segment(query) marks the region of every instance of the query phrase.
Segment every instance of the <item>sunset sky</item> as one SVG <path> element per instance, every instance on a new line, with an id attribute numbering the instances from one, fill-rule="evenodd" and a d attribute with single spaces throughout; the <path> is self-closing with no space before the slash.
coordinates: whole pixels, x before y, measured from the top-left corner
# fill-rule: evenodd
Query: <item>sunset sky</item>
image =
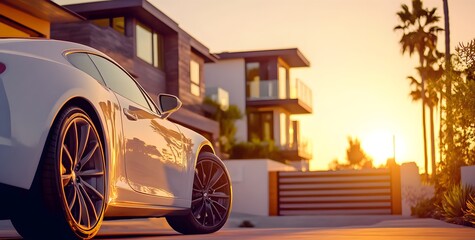
<path id="1" fill-rule="evenodd" d="M 172 18 L 185 30 L 209 47 L 212 52 L 251 50 L 298 47 L 311 62 L 311 68 L 293 70 L 290 76 L 304 80 L 313 89 L 314 99 L 314 113 L 310 116 L 302 117 L 304 135 L 312 140 L 314 149 L 313 169 L 326 169 L 331 160 L 337 158 L 344 161 L 348 144 L 347 137 L 352 136 L 360 139 L 366 152 L 374 158 L 376 165 L 382 164 L 393 155 L 393 134 L 396 141 L 396 159 L 398 163 L 414 161 L 423 169 L 423 152 L 421 120 L 421 104 L 412 102 L 409 96 L 410 88 L 406 76 L 415 75 L 414 68 L 417 62 L 401 54 L 399 43 L 400 33 L 393 31 L 394 26 L 399 23 L 396 14 L 403 2 L 410 5 L 412 1 L 350 0 L 241 0 L 237 1 L 205 0 L 196 1 L 182 0 L 151 0 L 157 7 Z M 449 0 L 451 27 L 452 49 L 461 41 L 466 42 L 475 38 L 475 0 Z M 442 0 L 423 1 L 426 7 L 438 7 L 439 15 L 443 17 Z M 439 50 L 443 51 L 444 37 L 441 33 Z"/>
<path id="2" fill-rule="evenodd" d="M 398 41 L 401 33 L 393 31 L 394 26 L 399 24 L 396 14 L 402 3 L 410 5 L 411 0 L 227 0 L 149 0 L 158 8 L 179 24 L 182 28 L 208 47 L 213 52 L 255 50 L 298 47 L 311 63 L 311 68 L 296 69 L 291 72 L 291 77 L 301 79 L 313 89 L 313 115 L 298 117 L 302 122 L 303 135 L 312 140 L 314 151 L 311 166 L 314 170 L 326 169 L 331 160 L 338 158 L 341 162 L 345 160 L 348 136 L 357 137 L 361 140 L 364 149 L 375 161 L 375 165 L 384 164 L 387 158 L 393 156 L 393 135 L 396 141 L 396 162 L 401 163 L 414 160 L 423 171 L 423 152 L 421 118 L 421 102 L 411 102 L 409 82 L 405 76 L 416 75 L 414 68 L 417 64 L 417 60 L 402 55 Z M 460 42 L 467 42 L 475 37 L 475 0 L 449 0 L 452 50 Z M 443 27 L 442 0 L 424 0 L 425 7 L 436 7 L 441 18 L 440 27 Z M 442 32 L 439 36 L 439 50 L 444 51 L 444 37 Z M 58 3 L 79 2 L 72 0 L 57 0 Z"/>

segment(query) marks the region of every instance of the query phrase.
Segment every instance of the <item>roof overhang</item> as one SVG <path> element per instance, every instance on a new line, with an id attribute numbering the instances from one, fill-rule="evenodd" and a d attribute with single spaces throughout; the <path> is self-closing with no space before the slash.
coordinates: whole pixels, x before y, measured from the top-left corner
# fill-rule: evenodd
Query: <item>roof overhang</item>
<path id="1" fill-rule="evenodd" d="M 225 52 L 217 54 L 220 59 L 230 59 L 243 58 L 245 59 L 250 58 L 277 57 L 281 58 L 291 67 L 310 67 L 310 62 L 306 58 L 299 50 L 298 48 L 292 48 L 288 49 L 282 49 L 264 50 L 252 51 L 230 52 Z"/>
<path id="2" fill-rule="evenodd" d="M 134 16 L 142 22 L 148 25 L 156 27 L 165 33 L 169 33 L 178 32 L 179 30 L 178 24 L 162 12 L 156 8 L 146 0 L 116 0 L 114 1 L 104 1 L 65 5 L 66 8 L 83 16 L 88 19 L 121 16 Z"/>
<path id="3" fill-rule="evenodd" d="M 217 57 L 209 52 L 209 49 L 197 40 L 180 28 L 178 24 L 164 13 L 158 9 L 152 4 L 145 0 L 115 0 L 113 1 L 107 1 L 84 3 L 79 4 L 67 5 L 65 7 L 89 19 L 100 18 L 107 16 L 109 17 L 120 16 L 131 16 L 138 19 L 145 24 L 155 27 L 161 32 L 165 34 L 181 34 L 185 37 L 190 39 L 191 50 L 197 54 L 204 58 L 205 62 L 217 62 Z"/>
<path id="4" fill-rule="evenodd" d="M 47 0 L 37 0 L 33 1 L 29 0 L 3 0 L 2 3 L 6 4 L 40 19 L 46 20 L 52 23 L 57 23 L 74 22 L 86 20 L 83 17 L 51 1 Z"/>
<path id="5" fill-rule="evenodd" d="M 215 62 L 219 61 L 218 60 L 218 57 L 215 55 L 210 53 L 208 48 L 198 41 L 192 37 L 190 35 L 191 39 L 190 44 L 193 52 L 199 55 L 204 59 L 206 63 Z"/>

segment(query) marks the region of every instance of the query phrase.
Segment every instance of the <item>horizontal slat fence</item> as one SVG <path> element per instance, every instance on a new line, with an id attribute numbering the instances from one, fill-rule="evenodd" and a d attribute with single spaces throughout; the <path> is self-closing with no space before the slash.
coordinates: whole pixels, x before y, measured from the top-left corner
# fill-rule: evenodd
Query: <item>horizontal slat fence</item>
<path id="1" fill-rule="evenodd" d="M 269 172 L 269 215 L 331 215 L 354 214 L 401 214 L 401 201 L 400 178 L 399 168 L 397 166 L 389 169 L 342 170 L 338 171 L 282 172 Z"/>

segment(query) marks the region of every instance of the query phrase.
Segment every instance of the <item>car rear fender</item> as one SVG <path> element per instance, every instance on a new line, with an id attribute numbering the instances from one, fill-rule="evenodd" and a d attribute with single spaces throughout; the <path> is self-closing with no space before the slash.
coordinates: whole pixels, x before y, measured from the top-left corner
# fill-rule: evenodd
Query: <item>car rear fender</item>
<path id="1" fill-rule="evenodd" d="M 0 55 L 0 61 L 6 65 L 7 70 L 0 75 L 0 113 L 1 118 L 0 131 L 0 182 L 29 190 L 35 174 L 51 127 L 57 114 L 68 101 L 77 97 L 87 99 L 95 109 L 100 109 L 102 105 L 118 106 L 113 93 L 83 72 L 69 65 L 32 56 L 24 55 L 17 55 L 2 51 Z M 105 118 L 101 111 L 97 111 L 100 118 Z"/>

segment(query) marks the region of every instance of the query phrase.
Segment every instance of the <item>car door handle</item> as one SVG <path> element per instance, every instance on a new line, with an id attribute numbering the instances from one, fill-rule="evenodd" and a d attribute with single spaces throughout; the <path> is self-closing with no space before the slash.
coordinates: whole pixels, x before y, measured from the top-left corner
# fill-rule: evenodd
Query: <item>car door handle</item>
<path id="1" fill-rule="evenodd" d="M 124 108 L 124 114 L 128 119 L 133 121 L 137 121 L 138 119 L 137 115 L 128 109 Z"/>

